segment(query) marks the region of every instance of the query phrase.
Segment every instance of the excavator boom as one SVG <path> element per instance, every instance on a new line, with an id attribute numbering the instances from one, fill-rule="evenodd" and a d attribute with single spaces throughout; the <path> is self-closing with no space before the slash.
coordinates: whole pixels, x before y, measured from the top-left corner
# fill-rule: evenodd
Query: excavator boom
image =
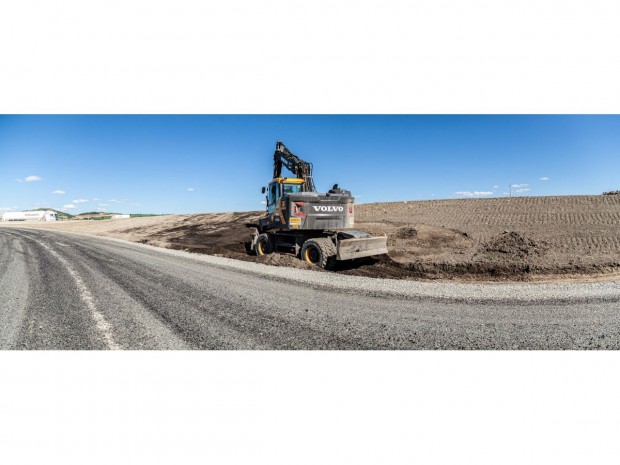
<path id="1" fill-rule="evenodd" d="M 280 178 L 282 174 L 282 167 L 285 167 L 298 178 L 304 180 L 305 186 L 304 190 L 307 192 L 316 192 L 312 175 L 313 168 L 312 163 L 306 162 L 295 155 L 279 140 L 276 145 L 276 150 L 274 154 L 274 168 L 273 179 Z"/>

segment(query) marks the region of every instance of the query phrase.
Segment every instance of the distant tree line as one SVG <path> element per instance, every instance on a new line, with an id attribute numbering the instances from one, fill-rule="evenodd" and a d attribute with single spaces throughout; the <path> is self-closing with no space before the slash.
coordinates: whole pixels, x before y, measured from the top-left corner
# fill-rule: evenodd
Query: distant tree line
<path id="1" fill-rule="evenodd" d="M 611 191 L 603 192 L 602 196 L 603 195 L 620 195 L 620 190 L 613 190 L 615 191 Z"/>

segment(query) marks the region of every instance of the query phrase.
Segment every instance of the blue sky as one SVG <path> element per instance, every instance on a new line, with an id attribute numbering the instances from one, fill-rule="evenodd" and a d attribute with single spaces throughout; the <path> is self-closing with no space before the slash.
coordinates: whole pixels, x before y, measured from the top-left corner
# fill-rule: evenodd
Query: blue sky
<path id="1" fill-rule="evenodd" d="M 294 153 L 313 163 L 317 189 L 326 190 L 336 183 L 352 191 L 360 203 L 385 201 L 504 196 L 513 183 L 513 195 L 539 195 L 598 194 L 606 190 L 620 189 L 620 116 L 538 115 L 533 116 L 421 115 L 244 115 L 139 115 L 81 116 L 44 115 L 38 116 L 0 116 L 0 212 L 50 206 L 73 213 L 103 210 L 126 213 L 182 213 L 253 210 L 262 209 L 260 188 L 270 180 L 275 142 L 280 138 Z"/>

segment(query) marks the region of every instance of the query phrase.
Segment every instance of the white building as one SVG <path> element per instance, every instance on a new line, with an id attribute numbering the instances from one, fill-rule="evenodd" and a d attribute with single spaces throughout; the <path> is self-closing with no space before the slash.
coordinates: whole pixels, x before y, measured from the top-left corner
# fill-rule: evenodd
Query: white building
<path id="1" fill-rule="evenodd" d="M 130 217 L 130 215 L 128 214 L 119 214 L 115 215 L 113 215 L 112 214 L 111 219 L 129 219 Z"/>
<path id="2" fill-rule="evenodd" d="M 37 211 L 15 212 L 7 212 L 2 215 L 2 221 L 57 221 L 58 217 L 57 213 L 53 211 L 48 210 L 46 211 Z"/>

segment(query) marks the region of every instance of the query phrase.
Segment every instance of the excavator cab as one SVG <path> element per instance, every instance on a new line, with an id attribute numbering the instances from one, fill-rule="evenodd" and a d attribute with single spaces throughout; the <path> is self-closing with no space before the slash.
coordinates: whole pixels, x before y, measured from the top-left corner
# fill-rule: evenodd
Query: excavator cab
<path id="1" fill-rule="evenodd" d="M 267 194 L 267 210 L 268 214 L 272 214 L 274 211 L 281 197 L 291 194 L 295 194 L 303 191 L 304 180 L 297 178 L 276 178 L 270 182 L 266 190 Z"/>

